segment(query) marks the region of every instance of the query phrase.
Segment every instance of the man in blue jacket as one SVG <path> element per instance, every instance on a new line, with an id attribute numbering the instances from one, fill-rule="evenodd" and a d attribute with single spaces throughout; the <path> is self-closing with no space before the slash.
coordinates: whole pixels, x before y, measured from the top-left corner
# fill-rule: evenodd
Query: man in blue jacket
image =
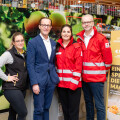
<path id="1" fill-rule="evenodd" d="M 52 21 L 48 18 L 42 18 L 39 24 L 40 34 L 28 42 L 27 49 L 27 67 L 30 79 L 30 83 L 32 88 L 34 101 L 34 120 L 49 120 L 49 110 L 51 103 L 54 90 L 54 89 L 56 85 L 59 81 L 59 79 L 56 73 L 55 66 L 55 60 L 56 42 L 51 39 L 50 39 L 48 35 L 52 27 Z"/>

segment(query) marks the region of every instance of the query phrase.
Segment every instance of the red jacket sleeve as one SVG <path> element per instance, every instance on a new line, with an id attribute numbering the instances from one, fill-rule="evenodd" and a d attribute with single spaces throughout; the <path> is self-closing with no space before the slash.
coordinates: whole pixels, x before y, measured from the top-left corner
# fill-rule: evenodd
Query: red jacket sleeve
<path id="1" fill-rule="evenodd" d="M 82 67 L 82 61 L 83 63 L 82 58 L 82 50 L 80 46 L 78 47 L 77 45 L 75 49 L 76 49 L 76 51 L 74 57 L 74 61 L 75 59 L 74 64 L 75 65 L 73 71 L 73 75 L 72 80 L 78 81 L 78 85 L 80 81 L 81 83 L 81 79 Z M 71 84 L 71 89 L 73 86 L 74 89 L 77 88 L 77 84 L 75 88 L 75 85 Z"/>
<path id="2" fill-rule="evenodd" d="M 100 45 L 101 48 L 104 64 L 105 62 L 106 70 L 109 70 L 111 66 L 112 62 L 112 54 L 109 42 L 105 37 L 101 40 Z"/>

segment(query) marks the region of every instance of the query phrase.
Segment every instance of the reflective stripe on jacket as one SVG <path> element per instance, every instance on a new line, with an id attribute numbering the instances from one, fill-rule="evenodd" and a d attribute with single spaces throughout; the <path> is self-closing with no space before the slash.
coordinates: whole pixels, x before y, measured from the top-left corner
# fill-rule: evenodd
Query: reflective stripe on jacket
<path id="1" fill-rule="evenodd" d="M 69 43 L 66 47 L 65 49 L 62 44 L 62 39 L 59 39 L 57 43 L 58 46 L 59 44 L 59 48 L 57 52 L 56 53 L 56 63 L 57 73 L 59 77 L 60 81 L 60 84 L 59 82 L 58 87 L 68 88 L 73 90 L 77 89 L 77 88 L 82 86 L 81 84 L 81 80 L 82 64 L 82 53 L 80 44 L 73 40 L 73 37 L 72 37 Z"/>
<path id="2" fill-rule="evenodd" d="M 77 34 L 79 37 L 77 41 L 81 44 L 83 53 L 83 71 L 82 73 L 83 81 L 90 82 L 104 82 L 106 79 L 106 72 L 110 69 L 112 61 L 112 56 L 111 47 L 110 49 L 109 43 L 105 36 L 97 32 L 97 29 L 94 27 L 93 26 L 94 31 L 94 35 L 92 37 L 89 41 L 87 48 L 86 47 L 84 43 L 84 36 L 83 36 L 85 31 L 84 30 Z"/>

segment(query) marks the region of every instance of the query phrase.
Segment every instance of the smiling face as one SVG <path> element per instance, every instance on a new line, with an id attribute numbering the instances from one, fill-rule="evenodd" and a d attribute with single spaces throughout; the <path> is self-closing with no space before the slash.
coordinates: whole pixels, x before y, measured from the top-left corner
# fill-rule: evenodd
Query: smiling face
<path id="1" fill-rule="evenodd" d="M 17 35 L 14 40 L 13 43 L 13 44 L 18 51 L 24 50 L 23 49 L 24 45 L 24 39 L 22 35 Z"/>
<path id="2" fill-rule="evenodd" d="M 70 41 L 70 39 L 72 35 L 71 29 L 67 26 L 63 27 L 63 28 L 61 32 L 61 36 L 64 42 L 65 41 Z"/>
<path id="3" fill-rule="evenodd" d="M 92 16 L 90 15 L 84 15 L 82 18 L 82 26 L 85 31 L 88 32 L 92 31 L 94 25 L 94 21 Z"/>
<path id="4" fill-rule="evenodd" d="M 48 33 L 49 34 L 52 27 L 51 24 L 51 20 L 44 18 L 43 20 L 42 18 L 40 25 L 39 26 L 40 32 L 43 36 L 44 37 L 48 37 Z"/>

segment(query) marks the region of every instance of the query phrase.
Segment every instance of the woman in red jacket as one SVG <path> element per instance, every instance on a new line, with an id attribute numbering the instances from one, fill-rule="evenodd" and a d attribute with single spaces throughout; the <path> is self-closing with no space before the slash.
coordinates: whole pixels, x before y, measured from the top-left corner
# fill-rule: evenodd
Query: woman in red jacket
<path id="1" fill-rule="evenodd" d="M 57 43 L 56 54 L 56 65 L 57 71 L 60 81 L 60 82 L 58 85 L 58 93 L 62 107 L 64 115 L 64 120 L 78 120 L 79 118 L 79 107 L 81 92 L 81 88 L 82 86 L 81 81 L 82 63 L 82 53 L 80 44 L 76 42 L 73 38 L 72 33 L 72 29 L 70 25 L 66 24 L 62 26 L 61 31 L 61 36 Z"/>

